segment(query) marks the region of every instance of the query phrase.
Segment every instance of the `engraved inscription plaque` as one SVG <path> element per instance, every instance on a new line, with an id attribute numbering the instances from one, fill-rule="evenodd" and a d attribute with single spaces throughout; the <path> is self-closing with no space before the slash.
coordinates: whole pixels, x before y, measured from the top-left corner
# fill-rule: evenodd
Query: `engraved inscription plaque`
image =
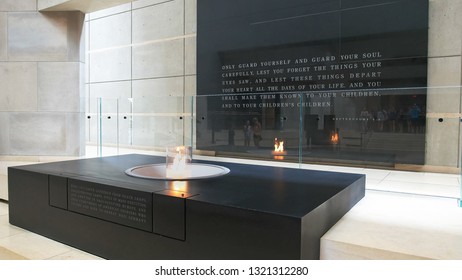
<path id="1" fill-rule="evenodd" d="M 286 160 L 320 161 L 393 166 L 397 164 L 425 164 L 425 150 L 428 47 L 428 0 L 354 0 L 298 0 L 278 1 L 256 0 L 241 1 L 225 0 L 198 0 L 197 63 L 197 148 L 233 156 L 274 158 L 269 150 L 273 148 L 275 139 L 284 139 L 284 146 L 287 150 Z"/>
<path id="2" fill-rule="evenodd" d="M 152 232 L 152 195 L 151 193 L 119 188 L 111 187 L 100 184 L 75 180 L 70 180 L 68 188 L 68 200 L 69 210 L 75 212 L 102 219 L 104 220 L 147 231 Z"/>

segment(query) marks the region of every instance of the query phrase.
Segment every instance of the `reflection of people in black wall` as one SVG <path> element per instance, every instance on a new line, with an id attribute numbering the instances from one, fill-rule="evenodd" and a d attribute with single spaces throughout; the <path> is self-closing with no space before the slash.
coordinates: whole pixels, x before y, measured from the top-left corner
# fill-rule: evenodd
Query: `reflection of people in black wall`
<path id="1" fill-rule="evenodd" d="M 421 110 L 420 109 L 417 105 L 418 104 L 413 104 L 410 109 L 409 112 L 411 127 L 411 132 L 414 133 L 418 133 L 419 127 L 419 118 Z"/>
<path id="2" fill-rule="evenodd" d="M 234 146 L 234 141 L 235 133 L 234 128 L 231 127 L 228 132 L 228 145 L 230 146 Z"/>
<path id="3" fill-rule="evenodd" d="M 249 120 L 248 119 L 244 125 L 243 129 L 244 137 L 244 145 L 246 146 L 250 146 L 250 143 L 252 135 L 252 127 Z"/>
<path id="4" fill-rule="evenodd" d="M 400 108 L 398 114 L 397 113 L 398 128 L 398 132 L 402 133 L 405 132 L 405 128 L 406 124 L 407 123 L 405 110 L 402 108 Z"/>
<path id="5" fill-rule="evenodd" d="M 384 124 L 387 119 L 388 115 L 386 110 L 379 109 L 377 113 L 378 129 L 379 132 L 383 132 L 384 130 Z"/>
<path id="6" fill-rule="evenodd" d="M 397 113 L 394 107 L 393 107 L 389 110 L 388 114 L 389 124 L 389 128 L 390 132 L 396 132 L 396 127 Z"/>
<path id="7" fill-rule="evenodd" d="M 261 131 L 262 130 L 261 125 L 257 118 L 253 118 L 253 122 L 252 127 L 254 144 L 256 147 L 260 147 L 260 141 L 262 140 Z"/>
<path id="8" fill-rule="evenodd" d="M 235 142 L 234 140 L 235 136 L 234 126 L 233 121 L 232 119 L 228 119 L 227 121 L 226 119 L 226 125 L 228 129 L 228 145 L 230 146 L 234 146 Z"/>
<path id="9" fill-rule="evenodd" d="M 370 114 L 365 107 L 364 107 L 360 114 L 360 116 L 362 120 L 362 130 L 363 132 L 367 132 L 369 129 L 369 122 Z"/>
<path id="10" fill-rule="evenodd" d="M 426 107 L 424 106 L 422 106 L 421 109 L 419 116 L 419 132 L 421 133 L 425 133 L 426 121 Z"/>

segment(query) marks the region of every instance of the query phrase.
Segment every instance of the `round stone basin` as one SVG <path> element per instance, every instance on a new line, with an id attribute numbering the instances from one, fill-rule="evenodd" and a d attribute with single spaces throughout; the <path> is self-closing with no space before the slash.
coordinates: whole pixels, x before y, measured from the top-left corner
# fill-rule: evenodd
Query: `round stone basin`
<path id="1" fill-rule="evenodd" d="M 188 180 L 201 179 L 212 178 L 222 176 L 227 174 L 231 171 L 228 168 L 216 165 L 206 164 L 192 163 L 187 165 L 189 170 L 183 174 L 177 174 L 166 176 L 166 164 L 152 164 L 133 167 L 126 170 L 125 173 L 130 176 L 147 179 L 162 180 Z"/>

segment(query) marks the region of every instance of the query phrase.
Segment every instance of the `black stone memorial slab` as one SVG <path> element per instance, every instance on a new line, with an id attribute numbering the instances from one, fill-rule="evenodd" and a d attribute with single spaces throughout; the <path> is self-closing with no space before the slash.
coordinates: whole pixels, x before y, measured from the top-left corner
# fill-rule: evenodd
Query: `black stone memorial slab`
<path id="1" fill-rule="evenodd" d="M 365 176 L 363 175 L 228 163 L 218 163 L 232 170 L 227 175 L 211 179 L 183 181 L 166 181 L 135 178 L 123 173 L 127 169 L 136 166 L 163 162 L 165 158 L 142 155 L 124 155 L 119 156 L 12 167 L 8 169 L 9 191 L 9 222 L 15 225 L 107 259 L 319 259 L 320 237 L 358 202 L 365 195 Z"/>
<path id="2" fill-rule="evenodd" d="M 428 0 L 286 0 L 198 0 L 197 63 L 197 148 L 215 152 L 220 155 L 272 159 L 271 151 L 275 138 L 283 138 L 288 153 L 284 160 L 297 161 L 301 158 L 306 162 L 338 162 L 356 164 L 372 164 L 392 167 L 396 164 L 425 164 L 425 138 L 428 43 Z M 244 130 L 247 122 L 253 130 L 247 137 Z M 252 139 L 252 133 L 263 136 Z"/>

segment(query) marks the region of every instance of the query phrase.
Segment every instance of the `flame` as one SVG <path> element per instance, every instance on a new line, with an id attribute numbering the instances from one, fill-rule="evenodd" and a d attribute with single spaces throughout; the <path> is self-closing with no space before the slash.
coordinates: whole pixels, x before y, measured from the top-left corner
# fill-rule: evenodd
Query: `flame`
<path id="1" fill-rule="evenodd" d="M 277 152 L 284 152 L 284 141 L 279 141 L 277 140 L 279 139 L 275 138 L 274 151 Z"/>
<path id="2" fill-rule="evenodd" d="M 173 158 L 173 162 L 168 162 L 171 160 L 167 160 L 166 173 L 166 178 L 169 178 L 180 179 L 188 177 L 190 173 L 190 170 L 188 162 L 188 152 L 186 148 L 187 147 L 181 146 L 175 148 L 176 153 L 174 157 Z"/>
<path id="3" fill-rule="evenodd" d="M 284 141 L 282 140 L 278 140 L 278 138 L 275 138 L 274 145 L 274 149 L 271 153 L 273 154 L 275 159 L 278 160 L 282 160 L 285 158 L 282 156 L 287 154 L 287 153 L 284 149 Z"/>
<path id="4" fill-rule="evenodd" d="M 338 144 L 339 140 L 339 134 L 336 132 L 332 134 L 331 139 L 332 144 Z"/>

